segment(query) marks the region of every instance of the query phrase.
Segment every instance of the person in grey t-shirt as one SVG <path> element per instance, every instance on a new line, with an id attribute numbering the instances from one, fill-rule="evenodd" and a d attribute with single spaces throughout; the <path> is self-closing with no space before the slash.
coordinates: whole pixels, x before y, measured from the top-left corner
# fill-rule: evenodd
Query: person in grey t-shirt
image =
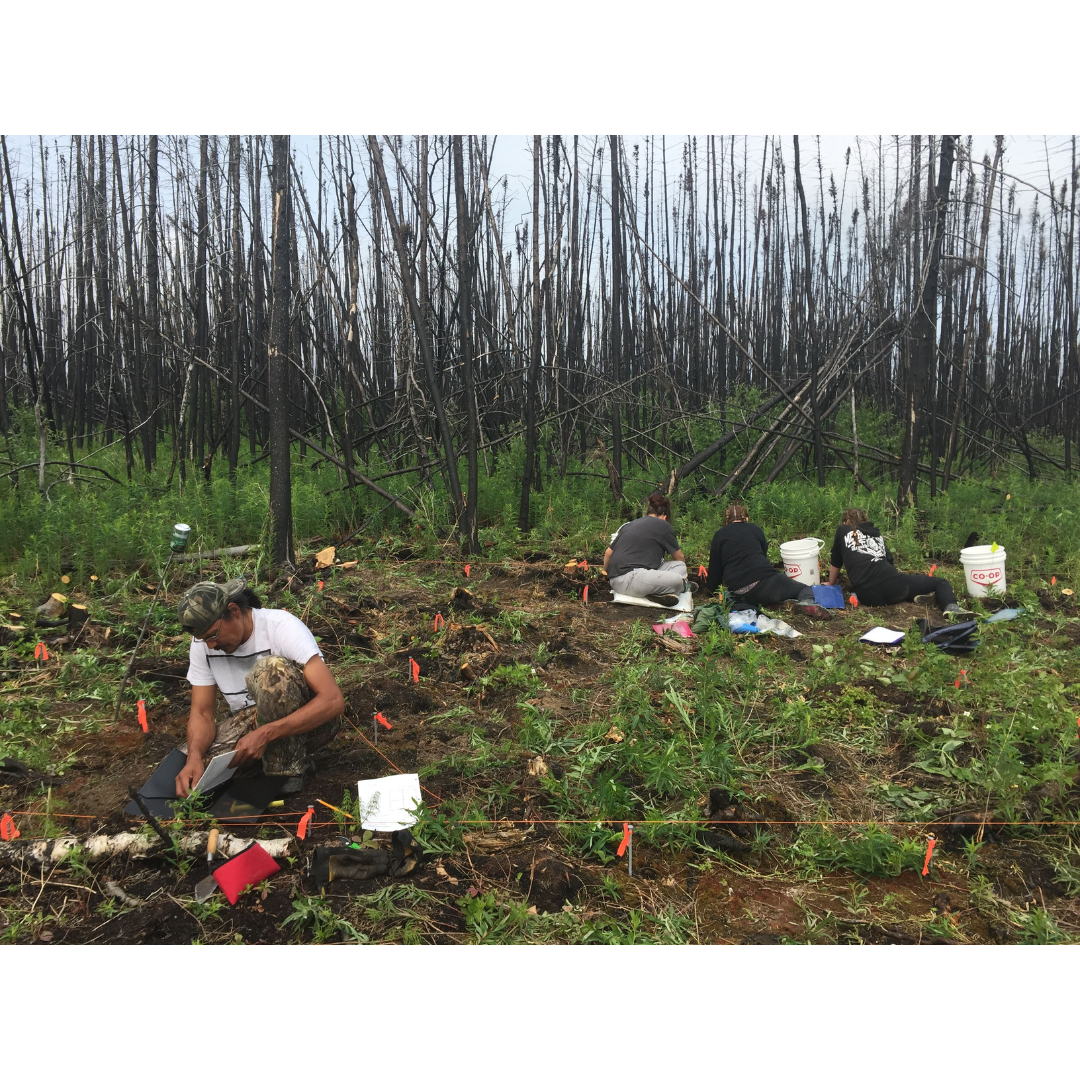
<path id="1" fill-rule="evenodd" d="M 676 606 L 680 593 L 697 591 L 697 585 L 687 582 L 687 570 L 684 556 L 670 522 L 671 511 L 669 499 L 657 492 L 649 496 L 646 516 L 627 523 L 620 528 L 604 555 L 604 565 L 613 592 L 635 597 L 642 597 L 666 607 Z"/>

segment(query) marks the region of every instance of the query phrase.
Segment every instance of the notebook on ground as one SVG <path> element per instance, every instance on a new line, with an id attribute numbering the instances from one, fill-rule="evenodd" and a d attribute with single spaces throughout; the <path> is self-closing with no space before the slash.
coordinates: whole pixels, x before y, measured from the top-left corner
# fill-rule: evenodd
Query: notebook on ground
<path id="1" fill-rule="evenodd" d="M 861 637 L 859 640 L 864 643 L 883 645 L 896 645 L 903 641 L 906 634 L 902 631 L 897 631 L 882 627 L 875 627 Z"/>

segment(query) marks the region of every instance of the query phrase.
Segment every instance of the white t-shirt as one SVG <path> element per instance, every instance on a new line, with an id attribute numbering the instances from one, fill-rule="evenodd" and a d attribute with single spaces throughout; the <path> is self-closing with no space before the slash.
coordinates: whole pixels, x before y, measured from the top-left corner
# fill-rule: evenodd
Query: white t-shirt
<path id="1" fill-rule="evenodd" d="M 232 654 L 209 648 L 201 641 L 191 638 L 187 679 L 194 686 L 217 686 L 225 697 L 232 713 L 255 703 L 245 686 L 246 677 L 258 659 L 268 655 L 281 656 L 294 661 L 303 666 L 313 657 L 323 655 L 312 633 L 299 618 L 284 610 L 252 608 L 253 630 L 248 639 Z"/>

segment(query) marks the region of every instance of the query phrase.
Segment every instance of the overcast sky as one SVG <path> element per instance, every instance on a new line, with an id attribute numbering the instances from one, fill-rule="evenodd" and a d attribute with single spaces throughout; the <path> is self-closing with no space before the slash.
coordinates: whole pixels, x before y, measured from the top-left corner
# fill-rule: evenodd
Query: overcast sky
<path id="1" fill-rule="evenodd" d="M 1073 65 L 1066 59 L 1078 25 L 1076 4 L 1043 0 L 1036 19 L 1026 11 L 938 0 L 928 9 L 865 4 L 859 0 L 775 0 L 767 6 L 706 4 L 639 5 L 630 0 L 550 0 L 541 8 L 495 0 L 413 0 L 407 5 L 308 2 L 300 6 L 277 0 L 188 0 L 179 8 L 133 0 L 55 0 L 45 9 L 31 4 L 7 5 L 1 49 L 6 89 L 0 123 L 6 132 L 67 131 L 599 131 L 1068 131 L 1076 122 Z"/>

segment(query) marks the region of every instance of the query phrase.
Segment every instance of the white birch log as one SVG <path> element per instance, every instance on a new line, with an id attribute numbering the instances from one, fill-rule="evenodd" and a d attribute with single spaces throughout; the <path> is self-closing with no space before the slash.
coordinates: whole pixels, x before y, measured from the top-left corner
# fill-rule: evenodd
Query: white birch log
<path id="1" fill-rule="evenodd" d="M 153 834 L 125 832 L 119 834 L 84 837 L 73 836 L 0 842 L 0 866 L 26 862 L 48 868 L 61 862 L 75 852 L 84 861 L 90 863 L 122 855 L 140 859 L 162 854 L 163 842 Z M 217 851 L 221 857 L 227 858 L 240 852 L 250 844 L 252 838 L 221 832 Z M 178 841 L 180 852 L 191 854 L 206 853 L 207 831 L 196 831 L 181 836 Z M 293 838 L 287 836 L 256 840 L 273 858 L 282 858 L 288 854 Z"/>

